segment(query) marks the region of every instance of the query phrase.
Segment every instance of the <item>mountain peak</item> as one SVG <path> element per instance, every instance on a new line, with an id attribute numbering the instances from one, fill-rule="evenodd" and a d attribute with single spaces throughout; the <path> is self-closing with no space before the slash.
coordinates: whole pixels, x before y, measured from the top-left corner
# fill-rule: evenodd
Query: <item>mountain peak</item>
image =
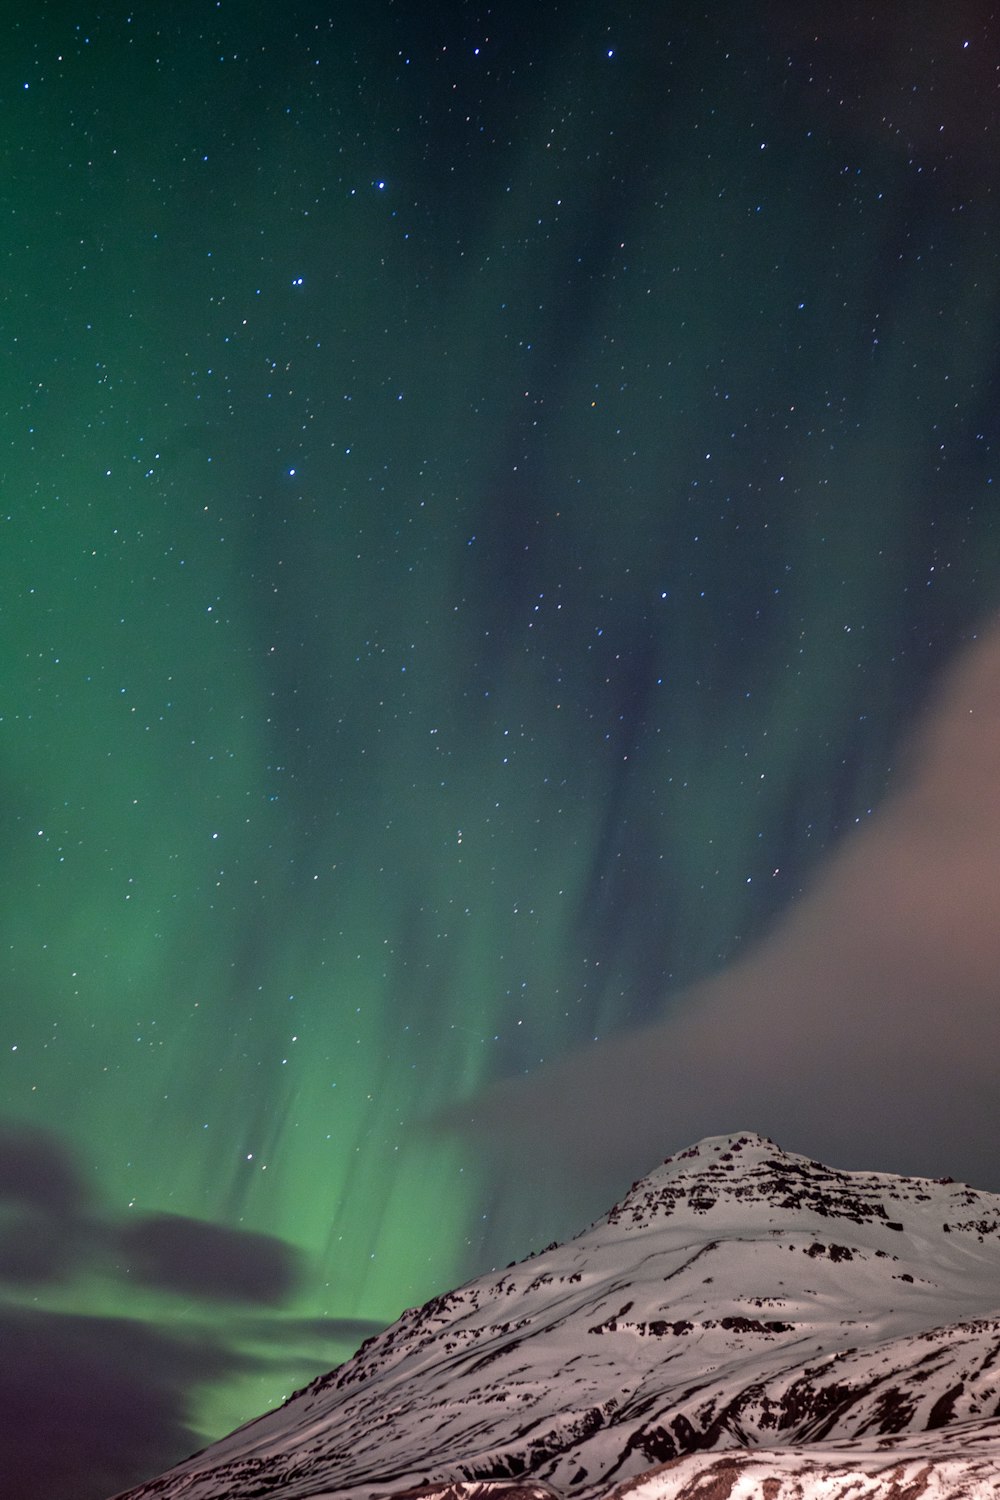
<path id="1" fill-rule="evenodd" d="M 804 1212 L 824 1218 L 844 1220 L 856 1226 L 879 1226 L 898 1233 L 904 1227 L 900 1220 L 914 1219 L 913 1228 L 925 1232 L 938 1222 L 942 1233 L 972 1231 L 978 1236 L 1000 1236 L 1000 1198 L 947 1179 L 932 1179 L 829 1168 L 818 1161 L 783 1150 L 767 1137 L 750 1131 L 709 1137 L 668 1158 L 650 1174 L 634 1183 L 628 1193 L 599 1223 L 643 1229 L 676 1215 L 721 1218 L 736 1212 L 739 1230 L 779 1225 L 792 1214 Z"/>

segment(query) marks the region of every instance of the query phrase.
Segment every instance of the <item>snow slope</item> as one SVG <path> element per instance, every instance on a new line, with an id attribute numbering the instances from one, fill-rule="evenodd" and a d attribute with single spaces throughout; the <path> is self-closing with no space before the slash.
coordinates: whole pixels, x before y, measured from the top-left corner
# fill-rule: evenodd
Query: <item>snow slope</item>
<path id="1" fill-rule="evenodd" d="M 579 1500 L 673 1500 L 766 1495 L 771 1500 L 1000 1496 L 1000 1198 L 951 1182 L 835 1170 L 781 1150 L 762 1136 L 747 1134 L 709 1138 L 663 1163 L 594 1226 L 573 1240 L 409 1311 L 341 1367 L 290 1398 L 287 1403 L 128 1495 L 128 1500 L 384 1497 L 415 1490 L 436 1500 L 468 1500 L 504 1489 L 505 1500 L 534 1500 L 549 1492 Z"/>

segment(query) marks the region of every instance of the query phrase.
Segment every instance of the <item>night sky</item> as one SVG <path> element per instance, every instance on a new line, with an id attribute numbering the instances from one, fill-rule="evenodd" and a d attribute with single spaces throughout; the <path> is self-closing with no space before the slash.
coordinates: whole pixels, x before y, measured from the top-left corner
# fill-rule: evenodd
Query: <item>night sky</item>
<path id="1" fill-rule="evenodd" d="M 992 1071 L 1000 1046 L 1000 704 L 998 455 L 1000 396 L 1000 47 L 990 5 L 608 4 L 259 3 L 154 0 L 138 8 L 40 3 L 4 23 L 0 50 L 2 277 L 0 844 L 0 1469 L 39 1500 L 95 1500 L 165 1467 L 339 1362 L 406 1306 L 583 1226 L 667 1153 L 708 1132 L 754 1127 L 841 1165 L 953 1174 L 1000 1191 Z"/>

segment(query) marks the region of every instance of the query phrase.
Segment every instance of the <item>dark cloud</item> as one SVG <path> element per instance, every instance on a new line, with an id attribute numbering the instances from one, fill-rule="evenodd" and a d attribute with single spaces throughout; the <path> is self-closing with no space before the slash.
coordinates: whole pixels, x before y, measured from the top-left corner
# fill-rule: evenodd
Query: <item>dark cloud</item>
<path id="1" fill-rule="evenodd" d="M 165 1469 L 201 1446 L 187 1420 L 188 1394 L 194 1384 L 229 1374 L 246 1362 L 209 1340 L 183 1341 L 131 1320 L 70 1315 L 0 1306 L 0 1410 L 3 1414 L 0 1460 L 4 1494 L 42 1500 L 100 1500 Z"/>
<path id="2" fill-rule="evenodd" d="M 20 1122 L 0 1120 L 0 1199 L 29 1206 L 64 1219 L 75 1217 L 82 1211 L 88 1197 L 82 1173 L 75 1158 L 65 1145 L 50 1133 Z"/>
<path id="3" fill-rule="evenodd" d="M 577 1189 L 566 1212 L 601 1212 L 624 1187 L 669 1152 L 703 1135 L 744 1128 L 759 1129 L 785 1145 L 840 1165 L 965 1178 L 984 1188 L 1000 1190 L 996 1140 L 1000 1114 L 1000 880 L 1000 625 L 994 625 L 966 650 L 945 680 L 913 740 L 899 788 L 873 818 L 845 840 L 813 885 L 746 959 L 677 998 L 669 1016 L 493 1088 L 448 1114 L 446 1127 L 471 1133 L 491 1162 L 497 1202 L 569 1180 Z M 545 1228 L 561 1234 L 574 1226 L 562 1222 Z"/>
<path id="4" fill-rule="evenodd" d="M 187 1417 L 196 1390 L 238 1372 L 301 1371 L 305 1379 L 327 1370 L 363 1325 L 333 1323 L 322 1340 L 321 1321 L 256 1318 L 256 1328 L 231 1327 L 225 1337 L 204 1328 L 173 1336 L 142 1320 L 65 1314 L 0 1302 L 0 1470 L 3 1492 L 39 1500 L 101 1500 L 171 1466 L 200 1445 Z M 211 1301 L 272 1306 L 282 1301 L 297 1283 L 301 1263 L 291 1245 L 269 1236 L 165 1214 L 110 1222 L 89 1199 L 81 1169 L 70 1151 L 54 1136 L 14 1121 L 0 1123 L 0 1278 L 13 1298 L 32 1287 L 72 1282 L 96 1269 L 146 1287 Z M 233 1344 L 246 1336 L 270 1344 L 266 1355 L 237 1352 Z"/>
<path id="5" fill-rule="evenodd" d="M 64 1281 L 70 1276 L 78 1261 L 80 1237 L 76 1223 L 68 1224 L 52 1216 L 19 1204 L 11 1205 L 0 1200 L 0 1281 L 13 1285 L 49 1284 Z"/>
<path id="6" fill-rule="evenodd" d="M 284 1301 L 298 1284 L 301 1269 L 299 1255 L 290 1245 L 276 1237 L 223 1226 L 178 1215 L 153 1214 L 126 1221 L 113 1232 L 114 1245 L 124 1261 L 123 1269 L 133 1278 L 160 1289 L 206 1299 L 276 1305 Z"/>
<path id="7" fill-rule="evenodd" d="M 42 1284 L 62 1281 L 68 1277 L 79 1259 L 85 1231 L 83 1216 L 87 1195 L 81 1171 L 70 1151 L 51 1134 L 18 1122 L 0 1121 L 0 1281 L 12 1284 Z"/>
<path id="8" fill-rule="evenodd" d="M 15 1285 L 61 1282 L 80 1269 L 101 1265 L 105 1271 L 160 1290 L 215 1301 L 274 1306 L 283 1302 L 300 1282 L 302 1259 L 292 1246 L 277 1237 L 162 1212 L 114 1221 L 100 1218 L 87 1200 L 82 1173 L 74 1157 L 55 1136 L 9 1120 L 0 1125 L 0 1281 Z"/>
<path id="9" fill-rule="evenodd" d="M 2 1494 L 42 1500 L 103 1500 L 159 1474 L 203 1446 L 204 1439 L 189 1422 L 197 1391 L 236 1374 L 264 1376 L 280 1371 L 286 1392 L 328 1371 L 385 1324 L 353 1319 L 249 1316 L 227 1324 L 226 1332 L 188 1325 L 185 1332 L 170 1333 L 157 1325 L 134 1319 L 73 1315 L 0 1303 L 0 1469 Z M 245 1345 L 259 1341 L 266 1349 L 249 1353 Z"/>

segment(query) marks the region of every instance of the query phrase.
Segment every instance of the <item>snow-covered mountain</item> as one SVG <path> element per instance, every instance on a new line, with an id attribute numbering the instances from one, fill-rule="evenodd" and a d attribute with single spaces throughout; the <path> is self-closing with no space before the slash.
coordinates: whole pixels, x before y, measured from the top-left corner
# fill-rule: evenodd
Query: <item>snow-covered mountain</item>
<path id="1" fill-rule="evenodd" d="M 214 1500 L 426 1497 L 430 1500 L 538 1500 L 553 1493 L 576 1500 L 722 1500 L 785 1500 L 1000 1496 L 1000 1198 L 953 1182 L 834 1170 L 749 1134 L 709 1138 L 663 1163 L 578 1238 L 411 1310 L 344 1364 L 266 1415 L 128 1495 L 128 1500 Z"/>

